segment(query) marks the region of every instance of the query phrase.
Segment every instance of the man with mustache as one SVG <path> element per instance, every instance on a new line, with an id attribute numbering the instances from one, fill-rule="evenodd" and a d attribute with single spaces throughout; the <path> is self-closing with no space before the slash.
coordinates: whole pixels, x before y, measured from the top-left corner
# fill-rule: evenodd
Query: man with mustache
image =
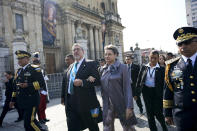
<path id="1" fill-rule="evenodd" d="M 181 57 L 175 58 L 170 60 L 166 62 L 165 83 L 164 98 L 163 102 L 165 118 L 166 122 L 171 125 L 175 123 L 176 126 L 178 131 L 196 131 L 197 129 L 197 74 L 197 59 L 196 61 L 197 55 L 197 29 L 192 27 L 184 27 L 177 29 L 174 34 L 174 38 L 176 41 Z"/>

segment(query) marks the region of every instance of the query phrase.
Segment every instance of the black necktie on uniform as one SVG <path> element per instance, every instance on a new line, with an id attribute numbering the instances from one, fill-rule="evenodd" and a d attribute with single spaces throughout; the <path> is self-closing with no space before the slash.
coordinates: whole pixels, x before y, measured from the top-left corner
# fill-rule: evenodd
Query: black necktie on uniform
<path id="1" fill-rule="evenodd" d="M 191 73 L 193 68 L 192 64 L 192 60 L 191 59 L 187 59 L 187 70 L 189 74 Z"/>

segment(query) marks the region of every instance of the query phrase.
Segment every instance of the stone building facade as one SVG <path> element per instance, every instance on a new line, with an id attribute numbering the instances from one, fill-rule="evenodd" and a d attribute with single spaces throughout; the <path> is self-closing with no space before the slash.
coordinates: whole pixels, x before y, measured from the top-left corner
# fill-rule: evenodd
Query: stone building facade
<path id="1" fill-rule="evenodd" d="M 103 57 L 103 41 L 105 41 L 105 45 L 112 44 L 116 45 L 118 47 L 120 54 L 119 59 L 122 60 L 123 44 L 123 35 L 122 31 L 124 28 L 121 23 L 121 19 L 118 13 L 117 4 L 117 0 L 49 0 L 47 1 L 54 1 L 56 4 L 56 38 L 53 46 L 45 45 L 43 43 L 43 32 L 42 28 L 43 24 L 43 20 L 44 4 L 47 0 L 4 0 L 0 0 L 0 50 L 1 62 L 0 77 L 2 78 L 5 70 L 16 70 L 18 66 L 16 57 L 14 53 L 18 49 L 25 50 L 32 53 L 35 52 L 40 52 L 40 57 L 42 64 L 45 68 L 47 73 L 51 74 L 52 73 L 62 72 L 64 65 L 64 57 L 68 54 L 72 52 L 71 46 L 76 42 L 82 44 L 85 50 L 86 54 L 86 58 L 95 60 Z M 0 80 L 0 100 L 1 98 L 1 90 L 4 85 L 2 79 Z"/>
<path id="2" fill-rule="evenodd" d="M 117 4 L 117 0 L 50 0 L 56 2 L 57 14 L 56 18 L 57 22 L 56 27 L 56 38 L 53 46 L 43 45 L 42 34 L 42 15 L 43 17 L 44 0 L 0 0 L 0 38 L 3 42 L 9 49 L 10 55 L 12 56 L 10 59 L 10 65 L 14 65 L 16 66 L 11 66 L 12 70 L 17 68 L 17 63 L 13 54 L 15 50 L 20 49 L 26 50 L 32 53 L 36 51 L 40 52 L 41 60 L 43 65 L 45 64 L 46 69 L 48 73 L 61 72 L 63 68 L 64 64 L 64 58 L 66 54 L 71 53 L 71 48 L 73 43 L 77 42 L 82 44 L 84 48 L 87 53 L 87 58 L 92 59 L 98 59 L 103 57 L 103 27 L 105 27 L 105 45 L 109 44 L 113 44 L 118 46 L 120 53 L 120 60 L 122 60 L 123 44 L 123 35 L 122 31 L 124 28 L 121 23 L 121 19 L 118 13 Z"/>

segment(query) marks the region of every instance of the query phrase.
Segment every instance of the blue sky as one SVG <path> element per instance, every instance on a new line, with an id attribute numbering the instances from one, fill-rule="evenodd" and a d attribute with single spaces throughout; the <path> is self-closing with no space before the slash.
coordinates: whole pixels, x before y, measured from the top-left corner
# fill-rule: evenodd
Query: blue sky
<path id="1" fill-rule="evenodd" d="M 118 0 L 118 11 L 122 19 L 122 24 L 126 27 L 123 32 L 124 47 L 125 51 L 128 51 L 131 46 L 135 47 L 135 43 L 138 42 L 140 48 L 152 48 L 152 47 L 159 50 L 161 49 L 167 51 L 169 51 L 175 53 L 177 52 L 177 48 L 175 42 L 173 38 L 173 34 L 176 29 L 183 26 L 187 26 L 186 13 L 185 4 L 185 0 Z"/>

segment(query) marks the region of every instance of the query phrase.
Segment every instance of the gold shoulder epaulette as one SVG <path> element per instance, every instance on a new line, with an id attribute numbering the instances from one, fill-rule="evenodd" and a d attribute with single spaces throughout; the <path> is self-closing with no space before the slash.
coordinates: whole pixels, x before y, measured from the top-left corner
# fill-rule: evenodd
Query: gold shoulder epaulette
<path id="1" fill-rule="evenodd" d="M 180 57 L 177 57 L 166 61 L 165 64 L 167 65 L 172 63 L 180 59 Z"/>
<path id="2" fill-rule="evenodd" d="M 37 68 L 39 67 L 39 65 L 31 64 L 32 67 Z"/>

